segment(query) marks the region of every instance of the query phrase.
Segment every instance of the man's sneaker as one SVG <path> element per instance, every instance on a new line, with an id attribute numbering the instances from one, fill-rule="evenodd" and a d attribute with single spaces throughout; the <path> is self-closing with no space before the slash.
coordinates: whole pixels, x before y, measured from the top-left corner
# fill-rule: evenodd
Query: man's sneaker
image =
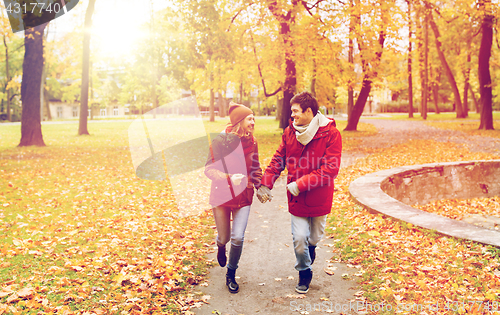
<path id="1" fill-rule="evenodd" d="M 235 269 L 231 269 L 229 268 L 227 269 L 226 278 L 226 284 L 230 293 L 238 293 L 239 291 L 239 285 L 236 283 L 235 278 Z"/>
<path id="2" fill-rule="evenodd" d="M 227 261 L 225 245 L 221 246 L 218 245 L 218 248 L 217 259 L 220 266 L 223 267 L 225 266 Z"/>
<path id="3" fill-rule="evenodd" d="M 311 266 L 314 263 L 316 255 L 315 251 L 316 247 L 317 246 L 311 246 L 310 244 L 309 248 L 309 252 L 311 261 Z"/>
<path id="4" fill-rule="evenodd" d="M 296 287 L 295 289 L 297 293 L 303 294 L 307 293 L 309 289 L 309 286 L 311 282 L 313 274 L 311 269 L 308 269 L 303 271 L 299 271 L 299 282 Z"/>

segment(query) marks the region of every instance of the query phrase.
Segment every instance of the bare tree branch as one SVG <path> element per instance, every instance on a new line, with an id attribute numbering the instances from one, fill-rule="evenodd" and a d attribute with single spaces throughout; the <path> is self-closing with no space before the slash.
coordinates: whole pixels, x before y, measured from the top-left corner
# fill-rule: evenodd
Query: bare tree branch
<path id="1" fill-rule="evenodd" d="M 268 94 L 266 88 L 264 79 L 262 73 L 261 66 L 261 62 L 258 61 L 258 57 L 256 51 L 255 43 L 254 40 L 253 35 L 254 34 L 250 33 L 250 36 L 252 40 L 253 48 L 254 55 L 257 62 L 257 65 L 263 88 L 264 92 L 264 94 L 266 97 L 270 97 L 275 95 L 279 92 L 280 92 L 282 88 L 281 86 L 276 90 L 272 93 Z"/>
<path id="2" fill-rule="evenodd" d="M 231 22 L 226 31 L 227 32 L 229 32 L 231 26 L 240 13 L 249 7 L 254 4 L 253 2 L 249 4 L 245 7 L 240 9 L 236 14 L 231 20 Z"/>
<path id="3" fill-rule="evenodd" d="M 439 9 L 436 5 L 432 4 L 430 4 L 435 12 L 447 23 L 449 24 L 450 23 L 459 18 L 459 15 L 458 15 L 450 20 L 446 20 L 444 16 L 440 13 Z"/>
<path id="4" fill-rule="evenodd" d="M 311 12 L 311 8 L 312 9 L 318 5 L 319 3 L 323 1 L 324 0 L 320 0 L 315 3 L 312 7 L 308 7 L 307 5 L 307 1 L 302 0 L 301 3 L 305 9 L 306 9 L 310 16 L 314 16 L 315 15 Z M 319 20 L 324 26 L 325 24 L 320 16 L 319 19 Z"/>

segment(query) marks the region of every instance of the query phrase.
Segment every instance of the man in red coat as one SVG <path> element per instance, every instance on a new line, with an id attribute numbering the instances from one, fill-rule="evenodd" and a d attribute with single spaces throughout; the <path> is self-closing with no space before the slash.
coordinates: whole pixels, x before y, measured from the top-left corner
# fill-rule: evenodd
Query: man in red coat
<path id="1" fill-rule="evenodd" d="M 256 195 L 262 203 L 273 198 L 270 191 L 282 172 L 286 167 L 288 171 L 287 184 L 288 207 L 291 214 L 291 222 L 296 262 L 295 267 L 299 272 L 299 282 L 296 287 L 297 293 L 307 293 L 312 277 L 312 271 L 311 266 L 314 261 L 316 246 L 323 236 L 326 223 L 327 214 L 331 212 L 334 188 L 334 180 L 338 174 L 341 160 L 342 140 L 334 120 L 326 117 L 319 112 L 317 100 L 308 92 L 303 92 L 294 96 L 290 101 L 293 123 L 284 130 L 281 143 L 273 157 L 262 178 L 260 187 Z"/>

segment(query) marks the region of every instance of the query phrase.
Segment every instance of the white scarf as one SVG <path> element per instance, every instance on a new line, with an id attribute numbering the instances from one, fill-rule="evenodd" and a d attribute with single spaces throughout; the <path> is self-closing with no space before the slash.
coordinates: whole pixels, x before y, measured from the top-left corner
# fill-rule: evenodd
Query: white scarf
<path id="1" fill-rule="evenodd" d="M 296 135 L 297 139 L 301 144 L 306 145 L 311 141 L 316 133 L 320 127 L 326 126 L 331 120 L 318 111 L 315 116 L 308 125 L 297 126 L 294 121 L 293 125 L 296 130 Z"/>

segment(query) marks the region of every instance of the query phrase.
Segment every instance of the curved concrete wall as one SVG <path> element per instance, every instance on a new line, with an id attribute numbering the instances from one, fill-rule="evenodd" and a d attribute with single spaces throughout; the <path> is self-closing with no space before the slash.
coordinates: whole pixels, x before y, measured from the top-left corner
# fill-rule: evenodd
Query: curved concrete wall
<path id="1" fill-rule="evenodd" d="M 381 182 L 381 189 L 390 196 L 408 205 L 418 204 L 423 205 L 428 203 L 433 200 L 449 199 L 460 198 L 467 199 L 483 197 L 490 197 L 500 195 L 500 160 L 494 161 L 479 161 L 420 165 L 413 169 L 400 172 L 388 177 Z"/>
<path id="2" fill-rule="evenodd" d="M 438 163 L 400 167 L 368 174 L 353 181 L 349 188 L 352 197 L 359 203 L 365 206 L 373 212 L 383 214 L 425 228 L 434 230 L 445 235 L 472 240 L 485 244 L 500 246 L 500 232 L 479 227 L 463 222 L 454 220 L 438 215 L 413 208 L 407 204 L 425 204 L 432 200 L 455 198 L 465 198 L 488 197 L 500 195 L 500 160 L 493 160 L 489 161 L 477 161 Z"/>

